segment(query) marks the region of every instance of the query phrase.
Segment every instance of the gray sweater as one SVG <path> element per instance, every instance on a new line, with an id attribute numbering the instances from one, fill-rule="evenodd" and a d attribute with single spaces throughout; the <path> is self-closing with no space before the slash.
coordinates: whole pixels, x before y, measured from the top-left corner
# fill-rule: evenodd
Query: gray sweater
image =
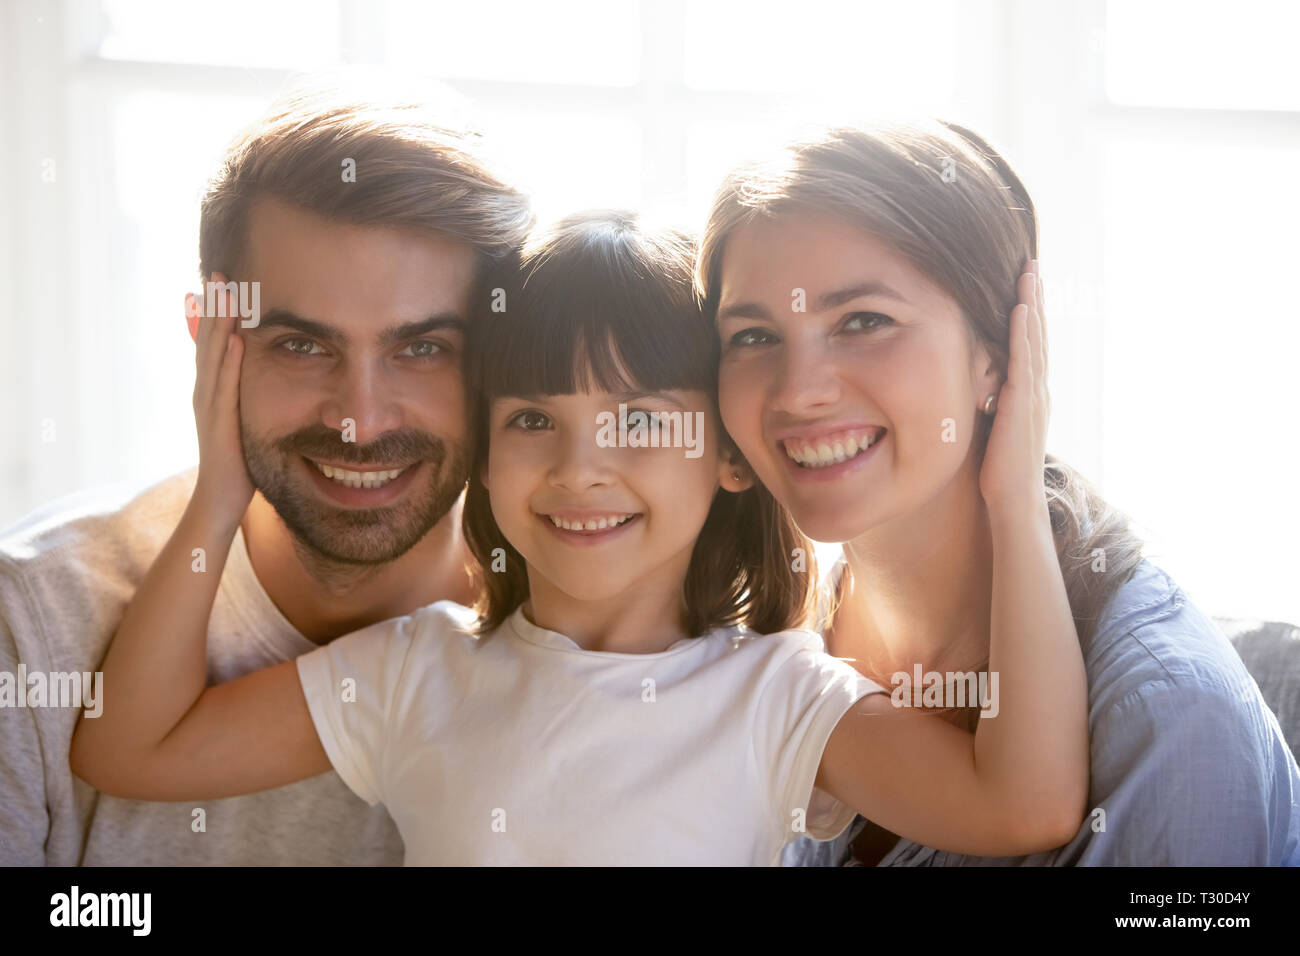
<path id="1" fill-rule="evenodd" d="M 333 771 L 285 787 L 239 797 L 197 802 L 149 802 L 125 800 L 101 794 L 72 774 L 68 762 L 69 741 L 81 711 L 80 704 L 29 706 L 22 693 L 10 700 L 0 699 L 0 865 L 401 865 L 404 851 L 400 837 L 383 805 L 371 807 L 352 793 Z M 30 516 L 0 535 L 0 684 L 7 673 L 11 692 L 21 672 L 29 690 L 64 673 L 96 671 L 132 595 L 179 520 L 193 489 L 195 471 L 185 472 L 141 492 L 93 493 L 62 500 Z M 318 647 L 292 627 L 262 589 L 249 563 L 242 535 L 236 535 L 211 616 L 208 645 L 209 683 L 223 682 L 295 657 Z"/>

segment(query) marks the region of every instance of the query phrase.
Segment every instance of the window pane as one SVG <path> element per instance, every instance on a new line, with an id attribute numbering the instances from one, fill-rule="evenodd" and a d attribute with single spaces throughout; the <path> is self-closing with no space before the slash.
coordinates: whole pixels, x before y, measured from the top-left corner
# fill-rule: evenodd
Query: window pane
<path id="1" fill-rule="evenodd" d="M 387 11 L 387 48 L 389 60 L 440 77 L 610 86 L 631 85 L 637 81 L 640 55 L 640 5 L 632 0 L 553 0 L 546 3 L 526 4 L 504 0 L 480 0 L 474 3 L 432 4 L 418 0 L 389 0 Z"/>
<path id="2" fill-rule="evenodd" d="M 481 113 L 493 156 L 512 179 L 528 191 L 540 219 L 546 221 L 580 210 L 595 208 L 622 208 L 635 210 L 643 206 L 642 141 L 640 126 L 633 121 L 617 117 L 571 112 L 526 113 L 484 106 Z"/>
<path id="3" fill-rule="evenodd" d="M 337 64 L 340 36 L 337 5 L 316 0 L 225 0 L 217 6 L 183 4 L 168 0 L 103 0 L 104 32 L 99 55 L 112 59 L 254 67 L 309 69 Z"/>
<path id="4" fill-rule="evenodd" d="M 1106 83 L 1109 99 L 1124 105 L 1219 109 L 1300 110 L 1300 61 L 1295 52 L 1300 33 L 1300 4 L 1270 0 L 1237 0 L 1230 4 L 1200 0 L 1109 0 L 1106 12 Z"/>
<path id="5" fill-rule="evenodd" d="M 954 91 L 955 11 L 951 0 L 905 3 L 875 1 L 851 3 L 805 0 L 797 5 L 771 0 L 729 1 L 687 5 L 685 48 L 687 85 L 702 89 L 769 91 L 816 91 L 822 99 L 853 104 L 860 113 L 914 110 L 932 111 L 948 103 Z"/>
<path id="6" fill-rule="evenodd" d="M 1300 534 L 1300 510 L 1294 499 L 1295 476 L 1300 473 L 1300 447 L 1295 440 L 1296 356 L 1300 354 L 1300 304 L 1285 293 L 1296 255 L 1293 223 L 1300 217 L 1300 183 L 1287 173 L 1300 163 L 1300 150 L 1251 146 L 1195 147 L 1120 141 L 1108 150 L 1106 171 L 1104 329 L 1105 366 L 1103 424 L 1106 494 L 1153 533 L 1156 554 L 1207 612 L 1300 621 L 1294 542 Z M 1256 183 L 1265 196 L 1246 198 L 1240 189 L 1243 178 Z"/>
<path id="7" fill-rule="evenodd" d="M 186 330 L 183 312 L 184 292 L 199 289 L 197 240 L 200 196 L 204 185 L 233 134 L 263 112 L 265 104 L 256 99 L 141 92 L 116 99 L 110 105 L 112 148 L 108 161 L 109 183 L 87 182 L 80 187 L 97 196 L 107 184 L 111 203 L 80 202 L 74 227 L 79 241 L 68 273 L 86 278 L 75 286 L 83 380 L 100 386 L 83 390 L 86 404 L 77 411 L 91 464 L 120 479 L 141 480 L 166 474 L 198 460 L 190 398 L 193 389 L 194 349 Z"/>

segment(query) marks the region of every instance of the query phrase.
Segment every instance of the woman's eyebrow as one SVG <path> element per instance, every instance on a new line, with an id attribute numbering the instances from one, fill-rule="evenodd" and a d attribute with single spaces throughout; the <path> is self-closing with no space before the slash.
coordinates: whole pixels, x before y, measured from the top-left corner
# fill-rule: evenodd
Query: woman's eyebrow
<path id="1" fill-rule="evenodd" d="M 875 296 L 893 299 L 906 304 L 907 299 L 887 284 L 878 280 L 869 280 L 823 294 L 817 302 L 818 311 L 833 309 L 857 298 L 869 296 Z"/>
<path id="2" fill-rule="evenodd" d="M 883 281 L 875 280 L 866 280 L 840 289 L 825 293 L 816 301 L 816 311 L 824 311 L 835 308 L 860 297 L 873 296 L 888 298 L 904 303 L 908 301 L 905 297 Z M 723 307 L 718 310 L 717 317 L 718 322 L 736 318 L 746 319 L 769 320 L 773 317 L 771 313 L 764 305 L 754 302 L 744 302 Z"/>
<path id="3" fill-rule="evenodd" d="M 762 304 L 750 302 L 730 305 L 719 309 L 716 320 L 719 322 L 734 318 L 768 320 L 772 317 L 770 313 Z"/>

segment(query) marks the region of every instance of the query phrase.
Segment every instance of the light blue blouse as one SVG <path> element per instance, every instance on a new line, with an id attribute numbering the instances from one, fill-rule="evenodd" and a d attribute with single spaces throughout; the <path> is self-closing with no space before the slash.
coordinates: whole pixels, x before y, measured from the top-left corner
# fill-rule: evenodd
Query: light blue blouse
<path id="1" fill-rule="evenodd" d="M 1162 570 L 1145 560 L 1111 601 L 1094 635 L 1083 646 L 1089 689 L 1091 748 L 1090 812 L 1073 840 L 1056 850 L 1015 858 L 983 858 L 942 851 L 901 838 L 879 866 L 1250 865 L 1300 865 L 1300 771 L 1276 719 L 1231 643 Z M 850 844 L 866 822 L 859 816 L 843 835 L 821 843 L 805 837 L 787 846 L 781 864 L 788 866 L 854 865 Z"/>

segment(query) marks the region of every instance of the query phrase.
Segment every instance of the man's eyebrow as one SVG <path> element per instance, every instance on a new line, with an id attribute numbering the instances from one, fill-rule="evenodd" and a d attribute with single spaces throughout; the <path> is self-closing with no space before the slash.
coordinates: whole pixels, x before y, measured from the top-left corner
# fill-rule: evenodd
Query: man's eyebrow
<path id="1" fill-rule="evenodd" d="M 316 321 L 303 318 L 287 310 L 276 308 L 262 315 L 257 328 L 263 330 L 270 328 L 289 328 L 326 341 L 346 341 L 346 337 L 340 330 Z"/>
<path id="2" fill-rule="evenodd" d="M 464 333 L 466 329 L 465 320 L 455 312 L 444 312 L 419 321 L 404 324 L 385 330 L 378 339 L 383 347 L 443 329 Z"/>
<path id="3" fill-rule="evenodd" d="M 317 321 L 304 318 L 284 309 L 277 308 L 263 315 L 258 328 L 289 328 L 325 341 L 346 342 L 348 338 L 345 333 L 338 329 Z M 449 312 L 435 315 L 423 320 L 399 325 L 386 330 L 380 334 L 380 346 L 387 346 L 426 334 L 437 329 L 447 328 L 463 333 L 465 329 L 465 322 L 458 314 Z"/>

